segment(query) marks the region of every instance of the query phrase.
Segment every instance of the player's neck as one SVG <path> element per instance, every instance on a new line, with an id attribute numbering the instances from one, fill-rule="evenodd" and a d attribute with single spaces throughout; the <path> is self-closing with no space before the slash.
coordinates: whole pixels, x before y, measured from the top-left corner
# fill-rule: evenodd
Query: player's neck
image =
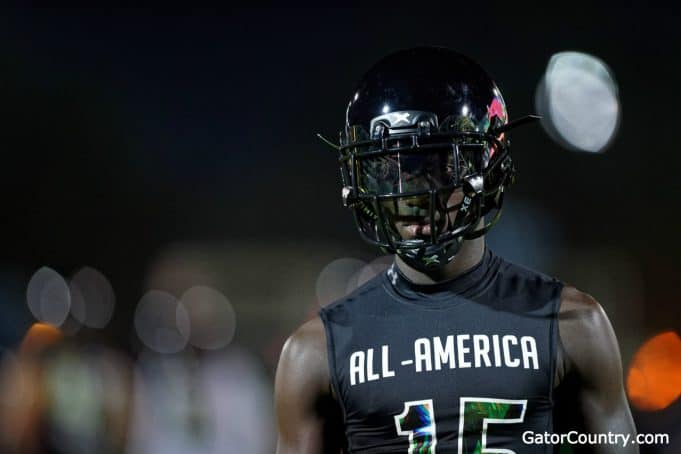
<path id="1" fill-rule="evenodd" d="M 415 284 L 424 285 L 433 284 L 452 279 L 464 273 L 478 264 L 482 259 L 485 248 L 484 236 L 479 238 L 464 241 L 459 252 L 453 260 L 443 268 L 426 273 L 415 269 L 406 264 L 397 254 L 395 257 L 395 261 L 401 273 L 410 281 Z"/>

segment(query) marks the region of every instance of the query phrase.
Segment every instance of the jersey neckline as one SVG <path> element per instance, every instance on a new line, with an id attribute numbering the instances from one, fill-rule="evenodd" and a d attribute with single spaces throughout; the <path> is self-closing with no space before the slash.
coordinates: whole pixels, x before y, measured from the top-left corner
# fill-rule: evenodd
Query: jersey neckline
<path id="1" fill-rule="evenodd" d="M 433 284 L 417 284 L 412 282 L 402 273 L 394 262 L 383 274 L 384 285 L 391 294 L 401 300 L 406 300 L 407 303 L 421 305 L 435 308 L 448 307 L 480 293 L 484 291 L 494 277 L 498 268 L 498 258 L 486 245 L 482 259 L 475 265 L 465 272 L 449 280 Z"/>

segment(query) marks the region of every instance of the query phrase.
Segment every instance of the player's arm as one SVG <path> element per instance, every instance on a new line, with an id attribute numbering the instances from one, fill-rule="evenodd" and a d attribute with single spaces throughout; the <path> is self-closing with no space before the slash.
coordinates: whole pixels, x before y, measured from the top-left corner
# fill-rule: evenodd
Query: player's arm
<path id="1" fill-rule="evenodd" d="M 578 386 L 576 392 L 577 403 L 583 420 L 584 428 L 591 433 L 604 433 L 631 434 L 631 438 L 635 438 L 636 430 L 623 387 L 622 368 L 619 348 L 615 334 L 608 318 L 600 304 L 589 295 L 571 287 L 565 287 L 562 292 L 559 325 L 566 371 L 576 375 Z M 638 453 L 638 446 L 608 445 L 593 445 L 594 453 Z"/>
<path id="2" fill-rule="evenodd" d="M 277 454 L 305 454 L 340 453 L 338 441 L 342 431 L 339 426 L 339 410 L 330 392 L 325 332 L 322 322 L 318 317 L 303 325 L 289 337 L 282 350 L 275 377 L 275 404 L 278 432 Z"/>

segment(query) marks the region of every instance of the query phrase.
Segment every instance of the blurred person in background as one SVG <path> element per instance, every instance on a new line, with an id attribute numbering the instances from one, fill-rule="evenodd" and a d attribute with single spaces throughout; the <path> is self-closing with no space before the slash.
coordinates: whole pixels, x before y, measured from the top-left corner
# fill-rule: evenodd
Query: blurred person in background
<path id="1" fill-rule="evenodd" d="M 141 355 L 135 378 L 134 402 L 126 453 L 130 454 L 177 453 L 225 453 L 236 452 L 252 454 L 263 454 L 271 451 L 273 444 L 270 434 L 274 432 L 271 421 L 271 389 L 262 373 L 260 366 L 250 353 L 236 347 L 231 347 L 223 351 L 215 352 L 185 351 L 171 356 L 146 352 Z"/>
<path id="2" fill-rule="evenodd" d="M 340 143 L 340 158 L 344 204 L 352 208 L 361 237 L 396 257 L 391 267 L 344 298 L 328 306 L 293 333 L 284 345 L 276 374 L 275 401 L 278 424 L 278 453 L 365 452 L 520 452 L 552 452 L 557 446 L 524 444 L 522 433 L 559 432 L 573 427 L 592 433 L 636 434 L 622 384 L 622 366 L 616 336 L 602 307 L 589 295 L 557 279 L 503 260 L 485 245 L 484 235 L 500 216 L 505 189 L 514 181 L 515 169 L 509 153 L 508 130 L 535 117 L 509 122 L 506 104 L 496 84 L 480 66 L 467 57 L 446 48 L 421 47 L 390 54 L 375 65 L 360 81 L 349 103 Z M 635 446 L 592 445 L 593 452 L 639 452 Z"/>
<path id="3" fill-rule="evenodd" d="M 124 451 L 128 428 L 131 393 L 131 364 L 126 356 L 107 347 L 74 339 L 65 339 L 59 329 L 44 323 L 36 323 L 29 330 L 15 354 L 7 353 L 0 368 L 0 451 L 4 453 L 36 454 L 45 453 L 119 453 Z"/>

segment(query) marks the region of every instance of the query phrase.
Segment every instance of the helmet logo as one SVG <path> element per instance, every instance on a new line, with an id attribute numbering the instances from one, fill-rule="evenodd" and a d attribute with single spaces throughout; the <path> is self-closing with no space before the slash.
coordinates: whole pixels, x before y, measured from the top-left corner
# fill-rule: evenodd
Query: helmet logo
<path id="1" fill-rule="evenodd" d="M 435 128 L 437 128 L 438 122 L 435 113 L 411 110 L 405 110 L 403 111 L 397 111 L 386 113 L 371 119 L 370 130 L 375 131 L 376 126 L 379 124 L 383 124 L 390 129 L 394 128 L 415 127 L 421 120 L 430 123 Z"/>
<path id="2" fill-rule="evenodd" d="M 441 263 L 437 254 L 434 254 L 429 257 L 423 257 L 423 261 L 426 266 L 437 265 Z"/>
<path id="3" fill-rule="evenodd" d="M 392 119 L 391 124 L 393 126 L 397 126 L 401 123 L 403 123 L 409 125 L 411 124 L 410 119 L 409 121 L 410 112 L 395 112 Z"/>

